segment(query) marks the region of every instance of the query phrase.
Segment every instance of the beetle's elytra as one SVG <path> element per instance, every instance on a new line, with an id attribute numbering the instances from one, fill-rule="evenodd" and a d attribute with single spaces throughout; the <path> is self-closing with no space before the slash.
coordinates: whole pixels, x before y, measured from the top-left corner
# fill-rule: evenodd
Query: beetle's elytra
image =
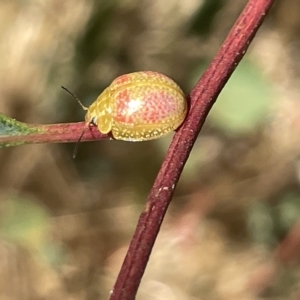
<path id="1" fill-rule="evenodd" d="M 85 118 L 87 124 L 92 124 L 96 125 L 101 133 L 106 134 L 110 132 L 115 139 L 127 141 L 144 141 L 158 138 L 167 134 L 177 129 L 181 124 L 185 118 L 187 111 L 187 105 L 185 96 L 180 87 L 170 78 L 160 73 L 149 71 L 142 71 L 123 75 L 115 79 L 100 95 L 95 102 L 91 104 L 87 111 Z"/>

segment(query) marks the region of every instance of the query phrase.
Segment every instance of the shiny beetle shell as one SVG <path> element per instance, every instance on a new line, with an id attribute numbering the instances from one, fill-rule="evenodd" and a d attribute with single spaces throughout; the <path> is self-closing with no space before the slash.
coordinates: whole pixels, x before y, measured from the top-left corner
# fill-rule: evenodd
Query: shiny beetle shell
<path id="1" fill-rule="evenodd" d="M 127 141 L 144 141 L 158 138 L 167 134 L 177 129 L 181 124 L 185 118 L 187 111 L 187 106 L 186 99 L 180 87 L 170 78 L 160 73 L 148 71 L 142 71 L 123 75 L 115 79 L 100 95 L 96 100 L 88 109 L 85 119 L 87 124 L 92 124 L 96 125 L 101 133 L 106 134 L 110 132 L 115 139 Z"/>

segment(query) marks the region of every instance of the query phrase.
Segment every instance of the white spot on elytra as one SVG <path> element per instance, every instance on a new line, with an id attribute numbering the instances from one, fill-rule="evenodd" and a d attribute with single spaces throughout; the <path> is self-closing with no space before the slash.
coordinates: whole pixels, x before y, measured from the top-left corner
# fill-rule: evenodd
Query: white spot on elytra
<path id="1" fill-rule="evenodd" d="M 129 101 L 126 113 L 128 115 L 130 115 L 136 112 L 137 111 L 139 111 L 142 105 L 142 101 L 139 99 L 133 99 Z"/>

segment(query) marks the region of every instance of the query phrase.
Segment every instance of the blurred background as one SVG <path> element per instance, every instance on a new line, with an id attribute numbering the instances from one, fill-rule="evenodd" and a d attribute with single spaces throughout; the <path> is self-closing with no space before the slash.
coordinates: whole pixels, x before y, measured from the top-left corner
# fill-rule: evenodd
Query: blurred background
<path id="1" fill-rule="evenodd" d="M 299 265 L 300 241 L 300 88 L 300 4 L 299 0 L 280 0 L 276 4 L 213 108 L 191 154 L 162 227 L 137 296 L 140 300 L 227 299 L 300 299 L 300 269 Z M 172 137 L 172 135 L 158 140 L 140 143 L 105 141 L 81 144 L 76 159 L 72 159 L 73 144 L 28 145 L 0 150 L 0 299 L 107 299 L 121 265 L 141 211 Z M 116 76 L 126 73 L 141 70 L 159 71 L 171 77 L 188 93 L 195 84 L 217 51 L 247 0 L 171 0 L 159 1 L 115 0 L 111 1 L 65 0 L 0 0 L 0 112 L 24 122 L 33 123 L 51 123 L 83 121 L 85 113 L 75 101 L 59 87 L 65 85 L 88 106 Z"/>

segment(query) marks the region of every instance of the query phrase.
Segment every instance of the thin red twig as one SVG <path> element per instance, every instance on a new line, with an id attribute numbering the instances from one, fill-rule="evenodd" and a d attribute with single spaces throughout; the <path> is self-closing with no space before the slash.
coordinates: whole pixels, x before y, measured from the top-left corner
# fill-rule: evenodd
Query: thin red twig
<path id="1" fill-rule="evenodd" d="M 15 146 L 21 144 L 27 144 L 50 143 L 62 143 L 77 142 L 80 136 L 85 125 L 85 122 L 79 122 L 75 123 L 71 123 L 51 124 L 44 125 L 38 124 L 23 124 L 30 128 L 34 128 L 36 132 L 20 135 L 4 135 L 0 136 L 0 145 Z M 100 133 L 100 132 L 96 126 L 89 126 L 89 128 L 85 130 L 81 140 L 81 142 L 88 141 L 94 141 L 108 139 L 113 138 L 109 135 Z"/>
<path id="2" fill-rule="evenodd" d="M 110 298 L 112 300 L 127 300 L 134 299 L 142 277 L 163 219 L 181 173 L 200 130 L 203 125 L 207 115 L 220 92 L 224 86 L 237 65 L 244 55 L 257 30 L 261 24 L 274 1 L 272 0 L 250 0 L 239 17 L 217 54 L 208 68 L 190 94 L 191 105 L 189 114 L 180 130 L 175 134 L 164 161 L 148 197 L 145 209 L 141 214 L 138 224 Z"/>

